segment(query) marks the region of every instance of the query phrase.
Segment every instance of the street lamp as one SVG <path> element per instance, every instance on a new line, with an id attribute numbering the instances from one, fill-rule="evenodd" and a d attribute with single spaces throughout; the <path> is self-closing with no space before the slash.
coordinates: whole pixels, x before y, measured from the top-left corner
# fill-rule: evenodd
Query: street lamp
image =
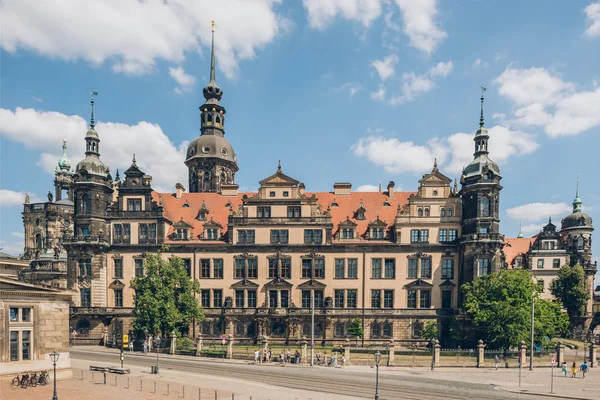
<path id="1" fill-rule="evenodd" d="M 158 334 L 156 334 L 155 343 L 157 359 L 156 361 L 155 374 L 158 374 L 159 372 L 159 351 L 160 341 L 160 337 L 158 337 Z"/>
<path id="2" fill-rule="evenodd" d="M 375 400 L 379 400 L 378 385 L 378 370 L 381 358 L 381 354 L 378 350 L 374 355 L 376 367 L 376 387 Z"/>
<path id="3" fill-rule="evenodd" d="M 52 400 L 58 400 L 56 388 L 56 364 L 58 360 L 59 356 L 59 353 L 58 353 L 55 348 L 51 354 L 50 352 L 50 356 L 53 363 L 54 371 L 54 390 Z"/>

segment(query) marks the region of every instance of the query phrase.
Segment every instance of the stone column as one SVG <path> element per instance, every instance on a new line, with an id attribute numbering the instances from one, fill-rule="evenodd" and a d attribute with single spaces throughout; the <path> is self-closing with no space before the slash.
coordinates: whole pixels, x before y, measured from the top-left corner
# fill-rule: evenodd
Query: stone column
<path id="1" fill-rule="evenodd" d="M 268 350 L 268 343 L 269 345 L 268 337 L 265 335 L 263 338 L 262 342 L 263 346 L 262 353 L 260 360 L 261 364 L 263 359 L 263 358 L 266 354 Z"/>
<path id="2" fill-rule="evenodd" d="M 203 339 L 202 335 L 199 335 L 198 337 L 197 344 L 196 355 L 197 357 L 201 356 L 201 353 L 203 349 Z"/>
<path id="3" fill-rule="evenodd" d="M 227 353 L 227 358 L 229 359 L 233 359 L 233 341 L 234 343 L 233 337 L 230 337 L 229 339 Z"/>
<path id="4" fill-rule="evenodd" d="M 521 344 L 519 348 L 519 357 L 521 365 L 524 365 L 526 362 L 526 353 L 527 347 L 525 343 L 525 341 L 521 341 Z"/>
<path id="5" fill-rule="evenodd" d="M 305 364 L 309 362 L 307 352 L 307 345 L 308 343 L 306 337 L 303 337 L 301 343 L 302 347 L 301 356 L 304 361 Z"/>
<path id="6" fill-rule="evenodd" d="M 483 368 L 484 366 L 484 352 L 485 346 L 484 341 L 480 339 L 478 342 L 477 347 L 477 368 Z"/>
<path id="7" fill-rule="evenodd" d="M 597 347 L 594 343 L 590 343 L 589 348 L 589 368 L 593 368 L 598 366 L 597 357 Z"/>
<path id="8" fill-rule="evenodd" d="M 108 345 L 108 328 L 104 326 L 102 334 L 103 336 L 103 343 L 106 348 Z"/>
<path id="9" fill-rule="evenodd" d="M 174 355 L 175 354 L 176 346 L 176 342 L 177 340 L 175 331 L 174 330 L 171 334 L 171 339 L 170 354 Z"/>
<path id="10" fill-rule="evenodd" d="M 565 350 L 565 346 L 560 342 L 559 341 L 556 347 L 556 352 L 557 356 L 556 358 L 557 364 L 558 366 L 562 365 L 563 361 L 565 361 L 565 356 L 564 354 Z"/>
<path id="11" fill-rule="evenodd" d="M 395 366 L 395 344 L 393 339 L 390 339 L 389 344 L 388 357 L 388 361 L 387 365 L 390 366 Z"/>
<path id="12" fill-rule="evenodd" d="M 350 362 L 350 339 L 346 337 L 344 350 L 344 354 L 346 361 L 346 363 L 349 364 Z"/>

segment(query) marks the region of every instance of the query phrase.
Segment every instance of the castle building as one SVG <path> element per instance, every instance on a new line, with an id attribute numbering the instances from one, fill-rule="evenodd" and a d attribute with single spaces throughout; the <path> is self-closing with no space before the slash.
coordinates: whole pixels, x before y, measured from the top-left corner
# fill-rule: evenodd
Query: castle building
<path id="1" fill-rule="evenodd" d="M 100 134 L 95 129 L 93 111 L 86 137 L 86 155 L 73 172 L 54 181 L 74 203 L 72 236 L 63 241 L 68 258 L 66 286 L 76 293 L 71 310 L 71 325 L 81 334 L 112 339 L 131 328 L 134 292 L 130 285 L 131 279 L 144 273 L 144 255 L 168 245 L 162 256 L 183 258 L 189 277 L 200 282 L 201 290 L 197 298 L 205 310 L 206 320 L 191 325 L 189 335 L 211 337 L 227 334 L 239 341 L 252 341 L 263 335 L 280 342 L 294 342 L 311 333 L 311 303 L 315 304 L 315 334 L 319 342 L 335 343 L 347 340 L 350 321 L 360 318 L 367 342 L 419 340 L 425 322 L 440 321 L 444 333 L 445 316 L 453 315 L 461 305 L 460 285 L 506 267 L 528 267 L 547 285 L 559 265 L 583 263 L 591 283 L 597 266 L 591 264 L 592 219 L 581 211 L 581 201 L 577 195 L 573 213 L 564 219 L 559 233 L 551 222 L 534 238 L 507 239 L 500 232 L 501 173 L 497 164 L 489 158 L 489 135 L 484 123 L 482 94 L 480 123 L 474 137 L 474 159 L 462 170 L 461 187 L 441 172 L 433 159 L 432 171 L 422 176 L 414 192 L 397 192 L 392 181 L 380 192 L 353 192 L 351 183 L 334 183 L 331 192 L 310 192 L 302 182 L 285 174 L 280 162 L 272 175 L 260 181 L 255 192 L 240 193 L 234 177 L 238 169 L 236 153 L 225 136 L 225 109 L 220 103 L 223 93 L 215 81 L 214 34 L 209 80 L 203 91 L 205 102 L 200 108 L 200 135 L 189 144 L 184 162 L 188 168 L 188 191 L 178 182 L 173 193 L 160 193 L 152 189 L 152 179 L 138 166 L 135 155 L 122 180 L 117 175 L 114 180 L 100 158 Z"/>

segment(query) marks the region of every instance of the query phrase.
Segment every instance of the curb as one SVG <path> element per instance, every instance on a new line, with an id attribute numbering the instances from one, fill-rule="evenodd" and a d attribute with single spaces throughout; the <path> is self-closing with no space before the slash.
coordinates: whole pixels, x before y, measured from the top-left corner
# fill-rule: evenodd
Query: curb
<path id="1" fill-rule="evenodd" d="M 542 396 L 552 398 L 566 399 L 577 400 L 590 400 L 589 398 L 585 398 L 579 397 L 568 396 L 552 393 L 548 393 L 518 390 L 508 389 L 500 387 L 497 389 L 499 390 L 510 393 L 529 395 Z"/>

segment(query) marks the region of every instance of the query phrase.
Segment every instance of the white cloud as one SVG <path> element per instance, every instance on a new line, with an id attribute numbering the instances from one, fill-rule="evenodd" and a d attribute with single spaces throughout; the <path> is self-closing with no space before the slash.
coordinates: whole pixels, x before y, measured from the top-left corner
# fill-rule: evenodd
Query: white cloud
<path id="1" fill-rule="evenodd" d="M 33 100 L 39 103 L 43 102 L 43 99 L 35 96 L 32 96 L 32 100 Z"/>
<path id="2" fill-rule="evenodd" d="M 433 89 L 435 85 L 434 82 L 425 75 L 417 75 L 412 72 L 402 74 L 402 94 L 399 96 L 395 96 L 390 99 L 390 104 L 395 105 L 413 101 L 416 97 Z"/>
<path id="3" fill-rule="evenodd" d="M 309 24 L 311 28 L 323 30 L 339 15 L 348 20 L 360 22 L 364 27 L 368 27 L 372 22 L 380 16 L 382 8 L 380 0 L 303 0 L 303 4 L 308 14 Z"/>
<path id="4" fill-rule="evenodd" d="M 439 76 L 444 77 L 448 76 L 452 71 L 453 69 L 453 64 L 451 60 L 447 62 L 439 62 L 436 66 L 432 67 L 429 71 L 430 76 L 435 77 Z"/>
<path id="5" fill-rule="evenodd" d="M 447 33 L 439 28 L 435 18 L 438 12 L 436 0 L 395 0 L 402 13 L 403 25 L 403 30 L 405 34 L 409 36 L 409 45 L 430 55 L 443 39 L 447 38 Z"/>
<path id="6" fill-rule="evenodd" d="M 480 59 L 478 58 L 473 62 L 472 67 L 472 69 L 485 68 L 486 68 L 490 65 L 489 64 L 488 62 L 484 62 Z"/>
<path id="7" fill-rule="evenodd" d="M 187 182 L 187 169 L 183 163 L 187 146 L 186 141 L 178 145 L 172 144 L 159 125 L 140 120 L 135 126 L 117 122 L 98 122 L 95 127 L 101 139 L 100 150 L 102 161 L 111 168 L 111 172 L 114 177 L 117 167 L 122 171 L 130 165 L 132 154 L 137 153 L 137 162 L 142 170 L 153 177 L 153 187 L 161 187 L 171 191 L 174 182 Z M 84 137 L 87 130 L 86 122 L 81 116 L 29 109 L 16 108 L 16 110 L 0 109 L 0 137 L 25 145 L 27 148 L 40 151 L 39 163 L 47 172 L 53 173 L 62 152 L 61 146 L 63 138 L 67 140 L 69 157 L 74 168 L 84 155 Z"/>
<path id="8" fill-rule="evenodd" d="M 350 97 L 352 97 L 356 94 L 362 90 L 362 89 L 361 85 L 355 82 L 347 82 L 338 89 L 340 90 L 349 92 Z"/>
<path id="9" fill-rule="evenodd" d="M 390 173 L 400 173 L 404 172 L 423 173 L 431 170 L 434 158 L 438 159 L 438 164 L 442 172 L 450 174 L 459 174 L 462 170 L 473 158 L 474 144 L 473 139 L 474 133 L 456 133 L 444 138 L 434 138 L 421 145 L 410 141 L 404 142 L 396 138 L 385 137 L 378 133 L 368 133 L 366 137 L 360 139 L 353 145 L 351 149 L 355 155 L 365 157 L 374 164 L 382 167 Z M 502 126 L 494 126 L 488 130 L 490 137 L 490 157 L 499 164 L 503 164 L 513 157 L 533 153 L 539 146 L 533 135 L 523 132 L 510 130 Z"/>
<path id="10" fill-rule="evenodd" d="M 508 217 L 516 221 L 540 222 L 546 220 L 550 217 L 553 217 L 555 221 L 560 221 L 560 218 L 570 213 L 571 209 L 570 205 L 566 203 L 532 203 L 510 208 L 506 210 Z M 538 225 L 537 231 L 542 227 Z"/>
<path id="11" fill-rule="evenodd" d="M 385 100 L 386 89 L 384 85 L 380 85 L 378 90 L 376 92 L 372 92 L 371 95 L 372 100 L 383 101 Z"/>
<path id="12" fill-rule="evenodd" d="M 367 184 L 359 186 L 356 190 L 356 192 L 377 192 L 379 191 L 379 187 L 374 185 L 368 184 Z"/>
<path id="13" fill-rule="evenodd" d="M 6 189 L 0 189 L 0 207 L 21 206 L 25 203 L 25 197 L 27 193 L 23 192 L 19 192 Z M 40 202 L 40 198 L 33 193 L 29 193 L 31 203 L 35 203 Z"/>
<path id="14" fill-rule="evenodd" d="M 372 62 L 371 64 L 377 71 L 381 80 L 384 81 L 393 76 L 395 72 L 394 69 L 395 65 L 399 60 L 397 56 L 392 54 L 384 58 L 384 60 L 377 60 Z"/>
<path id="15" fill-rule="evenodd" d="M 586 15 L 586 19 L 589 25 L 587 29 L 584 31 L 584 35 L 594 38 L 595 37 L 600 36 L 600 2 L 592 3 L 587 6 L 584 10 Z"/>
<path id="16" fill-rule="evenodd" d="M 493 113 L 492 118 L 493 119 L 503 120 L 506 119 L 506 115 L 505 113 L 501 113 L 495 112 L 497 113 Z"/>
<path id="17" fill-rule="evenodd" d="M 190 92 L 192 89 L 196 81 L 196 78 L 192 76 L 185 73 L 185 72 L 182 66 L 176 68 L 170 67 L 169 70 L 169 75 L 177 82 L 178 86 L 175 90 L 179 93 L 184 92 Z"/>
<path id="18" fill-rule="evenodd" d="M 544 68 L 516 69 L 509 66 L 494 82 L 499 88 L 499 93 L 513 103 L 513 109 L 515 119 L 509 122 L 520 127 L 534 126 L 540 126 L 544 128 L 545 133 L 552 137 L 571 135 L 575 135 L 600 124 L 600 88 L 590 91 L 576 91 L 575 84 L 563 81 L 559 76 L 552 74 Z"/>
<path id="19" fill-rule="evenodd" d="M 22 238 L 24 238 L 24 232 L 11 232 L 11 235 L 15 237 Z"/>
<path id="20" fill-rule="evenodd" d="M 95 65 L 110 63 L 114 71 L 127 74 L 142 74 L 152 71 L 159 60 L 180 64 L 185 58 L 187 53 L 209 48 L 211 41 L 211 18 L 217 21 L 215 49 L 219 66 L 229 78 L 237 73 L 239 61 L 254 58 L 256 50 L 270 43 L 283 31 L 289 28 L 290 22 L 274 10 L 281 0 L 235 0 L 223 1 L 197 0 L 163 1 L 159 0 L 81 1 L 58 0 L 52 1 L 21 0 L 2 2 L 2 32 L 1 45 L 4 50 L 14 53 L 21 49 L 33 50 L 46 56 L 68 60 L 81 59 Z"/>

